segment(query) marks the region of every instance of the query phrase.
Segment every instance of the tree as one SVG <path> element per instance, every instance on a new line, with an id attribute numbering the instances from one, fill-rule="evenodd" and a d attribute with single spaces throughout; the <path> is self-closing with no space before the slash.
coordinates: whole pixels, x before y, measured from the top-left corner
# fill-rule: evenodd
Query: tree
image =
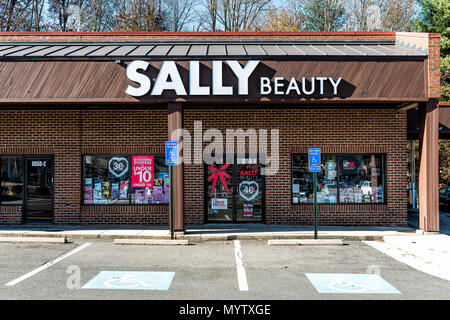
<path id="1" fill-rule="evenodd" d="M 28 19 L 28 30 L 26 31 L 41 31 L 41 26 L 43 10 L 44 9 L 45 1 L 43 0 L 32 0 L 31 4 L 31 12 L 30 19 Z"/>
<path id="2" fill-rule="evenodd" d="M 89 31 L 93 32 L 104 31 L 109 31 L 113 30 L 117 20 L 116 19 L 119 13 L 118 9 L 120 6 L 120 0 L 86 0 L 86 2 L 83 6 L 81 12 L 81 27 L 83 31 Z"/>
<path id="3" fill-rule="evenodd" d="M 26 21 L 26 12 L 29 5 L 29 0 L 10 0 L 6 1 L 0 1 L 0 27 L 1 31 L 14 31 L 23 30 L 24 24 L 25 19 Z"/>
<path id="4" fill-rule="evenodd" d="M 54 30 L 63 31 L 81 31 L 81 12 L 85 5 L 86 1 L 82 0 L 49 0 L 49 16 L 52 20 L 50 27 Z"/>
<path id="5" fill-rule="evenodd" d="M 204 8 L 205 9 L 198 14 L 198 19 L 199 23 L 197 29 L 202 29 L 214 32 L 218 30 L 218 24 L 219 0 L 205 0 L 203 4 Z"/>
<path id="6" fill-rule="evenodd" d="M 200 24 L 202 29 L 210 31 L 216 31 L 220 30 L 227 31 L 244 31 L 253 29 L 258 25 L 259 21 L 267 10 L 271 0 L 206 0 L 204 4 L 205 11 L 200 14 L 199 18 L 201 22 Z"/>
<path id="7" fill-rule="evenodd" d="M 280 8 L 273 7 L 268 10 L 264 25 L 257 28 L 259 30 L 263 31 L 286 32 L 292 32 L 302 30 L 304 23 L 302 14 L 295 14 L 295 12 L 291 10 Z"/>
<path id="8" fill-rule="evenodd" d="M 413 31 L 414 27 L 414 17 L 416 10 L 416 1 L 412 0 L 380 0 L 381 18 L 381 26 L 380 30 L 387 31 Z"/>
<path id="9" fill-rule="evenodd" d="M 193 9 L 196 4 L 196 0 L 166 0 L 165 4 L 167 9 L 166 11 L 168 16 L 168 29 L 175 32 L 184 30 L 185 27 L 194 20 L 192 13 Z"/>
<path id="10" fill-rule="evenodd" d="M 1 31 L 40 31 L 43 26 L 43 11 L 45 4 L 45 0 L 9 0 L 0 2 L 0 15 Z"/>
<path id="11" fill-rule="evenodd" d="M 123 0 L 121 8 L 116 18 L 115 30 L 120 31 L 167 31 L 166 16 L 162 9 L 162 4 L 160 0 L 133 0 L 129 1 Z"/>
<path id="12" fill-rule="evenodd" d="M 345 20 L 345 13 L 344 2 L 341 0 L 305 0 L 298 2 L 304 15 L 305 26 L 308 31 L 335 31 L 340 30 L 344 26 Z"/>

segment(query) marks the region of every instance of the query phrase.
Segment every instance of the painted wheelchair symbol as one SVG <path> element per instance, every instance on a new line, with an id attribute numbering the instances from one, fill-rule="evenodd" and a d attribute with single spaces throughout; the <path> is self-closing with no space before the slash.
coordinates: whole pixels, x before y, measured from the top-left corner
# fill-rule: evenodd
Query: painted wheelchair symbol
<path id="1" fill-rule="evenodd" d="M 146 288 L 155 286 L 153 285 L 155 284 L 147 283 L 137 278 L 135 274 L 126 274 L 121 277 L 114 277 L 104 282 L 104 285 L 111 288 L 120 288 L 124 289 L 131 288 L 142 287 Z"/>
<path id="2" fill-rule="evenodd" d="M 364 292 L 376 291 L 380 289 L 380 284 L 375 281 L 370 281 L 374 283 L 369 284 L 365 283 L 359 283 L 357 284 L 344 279 L 343 277 L 335 277 L 332 281 L 327 284 L 328 288 L 337 291 L 353 293 Z"/>

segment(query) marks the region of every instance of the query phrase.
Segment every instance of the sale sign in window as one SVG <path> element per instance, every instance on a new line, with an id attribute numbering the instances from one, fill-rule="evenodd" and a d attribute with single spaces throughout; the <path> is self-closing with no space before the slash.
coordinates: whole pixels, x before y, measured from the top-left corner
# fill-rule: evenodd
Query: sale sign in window
<path id="1" fill-rule="evenodd" d="M 138 188 L 142 188 L 146 187 L 149 188 L 153 188 L 154 174 L 154 156 L 132 156 L 132 187 Z"/>

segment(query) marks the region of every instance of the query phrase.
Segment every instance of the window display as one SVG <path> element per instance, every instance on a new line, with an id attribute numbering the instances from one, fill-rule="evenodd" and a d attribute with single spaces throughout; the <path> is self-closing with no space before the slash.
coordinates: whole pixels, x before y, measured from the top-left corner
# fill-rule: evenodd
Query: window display
<path id="1" fill-rule="evenodd" d="M 318 203 L 384 203 L 384 155 L 338 155 L 322 154 L 321 171 L 317 176 L 318 180 L 317 187 L 317 199 Z M 313 196 L 312 173 L 308 173 L 308 156 L 305 154 L 297 154 L 292 156 L 292 204 L 313 203 Z"/>
<path id="2" fill-rule="evenodd" d="M 164 165 L 164 156 L 130 156 L 126 155 L 112 156 L 86 155 L 84 158 L 84 167 L 83 204 L 169 204 L 169 181 L 168 168 Z M 145 183 L 141 182 L 136 182 L 133 184 L 140 187 L 134 187 L 131 180 L 133 175 L 143 177 Z M 152 182 L 148 181 L 153 178 Z"/>
<path id="3" fill-rule="evenodd" d="M 0 158 L 0 204 L 6 205 L 8 204 L 17 205 L 21 205 L 23 202 L 23 160 L 22 156 L 4 156 Z"/>
<path id="4" fill-rule="evenodd" d="M 340 203 L 380 203 L 384 202 L 384 195 L 383 180 L 381 175 L 383 162 L 381 155 L 359 155 L 351 156 L 343 155 L 339 157 L 339 183 Z"/>

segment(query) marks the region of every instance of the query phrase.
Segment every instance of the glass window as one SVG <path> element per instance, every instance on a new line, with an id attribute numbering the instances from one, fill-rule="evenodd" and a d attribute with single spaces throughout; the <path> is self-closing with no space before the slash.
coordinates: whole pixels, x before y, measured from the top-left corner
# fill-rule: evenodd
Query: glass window
<path id="1" fill-rule="evenodd" d="M 0 158 L 0 204 L 14 204 L 21 205 L 23 202 L 23 158 L 20 156 L 5 156 Z"/>
<path id="2" fill-rule="evenodd" d="M 301 203 L 313 203 L 313 183 L 312 185 L 313 175 L 308 170 L 308 155 L 293 155 L 293 182 L 292 191 L 294 204 Z M 335 155 L 321 155 L 321 172 L 317 174 L 318 182 L 318 191 L 317 195 L 318 203 L 337 203 L 337 160 Z"/>
<path id="3" fill-rule="evenodd" d="M 321 154 L 321 172 L 317 174 L 318 181 L 317 186 L 317 199 L 318 203 L 384 203 L 384 186 L 383 155 L 341 155 Z M 308 170 L 308 154 L 297 154 L 292 156 L 292 204 L 313 203 L 313 195 L 312 174 Z"/>
<path id="4" fill-rule="evenodd" d="M 162 156 L 154 156 L 153 187 L 151 188 L 145 187 L 133 188 L 131 182 L 131 164 L 132 156 L 126 155 L 103 156 L 99 155 L 86 155 L 84 158 L 84 171 L 83 204 L 169 204 L 169 180 L 168 169 Z"/>
<path id="5" fill-rule="evenodd" d="M 343 155 L 339 157 L 339 191 L 340 203 L 384 203 L 384 193 L 382 173 L 382 155 Z"/>
<path id="6" fill-rule="evenodd" d="M 169 175 L 168 168 L 165 164 L 165 159 L 161 156 L 154 156 L 154 171 L 153 188 L 131 188 L 131 204 L 168 204 L 170 200 L 169 195 L 170 190 L 169 179 Z"/>

